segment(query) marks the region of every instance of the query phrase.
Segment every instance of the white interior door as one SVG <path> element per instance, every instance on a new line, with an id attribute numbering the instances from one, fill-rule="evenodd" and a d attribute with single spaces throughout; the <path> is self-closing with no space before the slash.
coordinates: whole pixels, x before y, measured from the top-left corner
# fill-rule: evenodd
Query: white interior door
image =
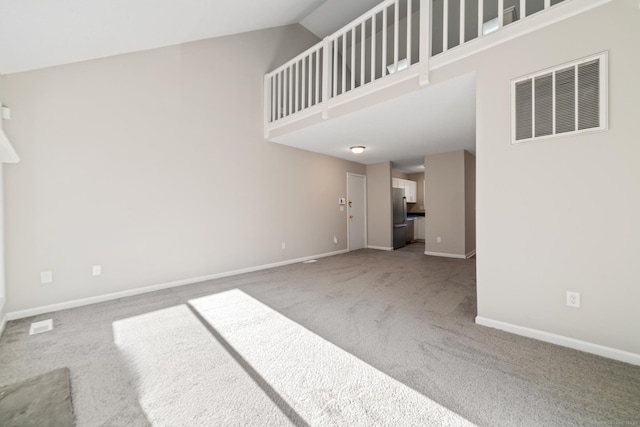
<path id="1" fill-rule="evenodd" d="M 349 251 L 366 248 L 366 177 L 362 175 L 347 173 L 347 197 L 348 247 Z"/>

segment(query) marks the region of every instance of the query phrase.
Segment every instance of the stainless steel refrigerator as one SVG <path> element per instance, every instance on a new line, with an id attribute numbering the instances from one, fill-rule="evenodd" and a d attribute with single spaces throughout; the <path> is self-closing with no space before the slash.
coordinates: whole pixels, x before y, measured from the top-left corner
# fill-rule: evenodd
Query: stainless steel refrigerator
<path id="1" fill-rule="evenodd" d="M 393 248 L 397 249 L 406 245 L 407 239 L 407 207 L 406 203 L 405 190 L 400 188 L 392 188 L 393 223 Z"/>

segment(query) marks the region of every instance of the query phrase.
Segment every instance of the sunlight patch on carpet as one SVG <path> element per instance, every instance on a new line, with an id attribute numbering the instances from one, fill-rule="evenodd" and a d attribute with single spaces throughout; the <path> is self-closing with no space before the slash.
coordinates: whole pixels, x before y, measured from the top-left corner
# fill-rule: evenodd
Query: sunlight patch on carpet
<path id="1" fill-rule="evenodd" d="M 376 425 L 467 426 L 472 424 L 460 416 L 371 366 L 241 291 L 235 289 L 190 301 L 193 312 L 184 305 L 114 322 L 114 337 L 137 388 L 141 405 L 152 424 L 163 425 L 225 424 L 254 425 Z"/>
<path id="2" fill-rule="evenodd" d="M 151 424 L 169 426 L 222 425 L 250 425 L 259 420 L 268 425 L 289 425 L 288 419 L 270 400 L 242 368 L 217 341 L 186 305 L 173 307 L 118 321 L 113 323 L 114 340 L 138 394 L 140 405 Z"/>
<path id="3" fill-rule="evenodd" d="M 392 425 L 404 424 L 411 425 L 470 425 L 466 420 L 371 366 L 241 291 L 236 289 L 189 301 L 197 311 L 288 403 L 304 419 L 313 425 Z"/>

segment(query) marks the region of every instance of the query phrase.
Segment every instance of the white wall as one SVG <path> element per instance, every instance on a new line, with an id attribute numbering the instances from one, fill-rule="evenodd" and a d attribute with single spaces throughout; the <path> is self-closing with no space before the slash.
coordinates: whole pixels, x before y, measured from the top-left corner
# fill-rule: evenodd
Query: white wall
<path id="1" fill-rule="evenodd" d="M 391 250 L 393 246 L 392 231 L 393 219 L 391 195 L 391 181 L 392 175 L 391 162 L 383 162 L 366 166 L 367 182 L 367 243 L 369 247 L 374 247 L 380 249 L 387 249 Z"/>
<path id="2" fill-rule="evenodd" d="M 465 166 L 465 159 L 466 155 L 464 150 L 455 151 L 425 156 L 424 160 L 425 168 L 425 192 L 426 228 L 425 253 L 432 255 L 439 254 L 445 256 L 464 258 L 466 254 L 467 242 L 466 227 L 467 223 L 466 194 L 467 190 L 465 184 L 466 173 Z"/>
<path id="3" fill-rule="evenodd" d="M 4 164 L 0 161 L 0 336 L 4 328 L 4 325 L 6 313 L 6 298 L 5 275 L 5 261 L 4 238 L 4 184 L 3 176 Z"/>
<path id="4" fill-rule="evenodd" d="M 640 239 L 640 138 L 638 114 L 640 55 L 640 9 L 636 0 L 619 0 L 438 70 L 431 77 L 436 81 L 477 70 L 477 271 L 478 317 L 640 355 L 640 350 L 640 290 L 637 265 L 638 243 Z M 600 52 L 609 50 L 609 131 L 519 145 L 510 145 L 510 79 Z M 581 309 L 566 307 L 566 290 L 582 292 Z"/>
<path id="5" fill-rule="evenodd" d="M 346 196 L 346 172 L 365 174 L 365 166 L 267 142 L 263 138 L 262 86 L 263 74 L 316 42 L 316 37 L 298 25 L 238 35 L 5 76 L 0 98 L 12 108 L 12 120 L 4 125 L 23 162 L 5 166 L 6 190 L 7 293 L 10 312 L 256 266 L 346 249 L 346 212 L 339 212 L 337 198 Z M 53 270 L 54 284 L 40 285 L 40 271 Z M 103 275 L 92 278 L 91 265 L 101 264 Z M 341 244 L 332 243 L 334 234 Z"/>
<path id="6" fill-rule="evenodd" d="M 3 180 L 4 172 L 4 166 L 2 162 L 0 162 L 0 336 L 4 329 L 6 310 L 5 270 L 4 261 L 5 256 L 4 251 L 4 178 Z M 0 92 L 1 94 L 4 83 L 4 81 L 0 75 Z M 0 115 L 0 129 L 3 129 L 3 120 Z M 1 97 L 0 99 L 0 109 L 2 106 Z"/>

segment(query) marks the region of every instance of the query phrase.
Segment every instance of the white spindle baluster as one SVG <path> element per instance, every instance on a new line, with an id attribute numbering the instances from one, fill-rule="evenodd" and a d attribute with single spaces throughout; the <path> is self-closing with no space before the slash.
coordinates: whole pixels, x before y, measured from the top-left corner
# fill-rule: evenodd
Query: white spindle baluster
<path id="1" fill-rule="evenodd" d="M 361 55 L 360 62 L 360 86 L 365 85 L 365 50 L 366 42 L 365 44 L 366 36 L 366 21 L 363 21 L 361 25 L 361 38 L 360 51 Z"/>
<path id="2" fill-rule="evenodd" d="M 431 21 L 432 9 L 432 0 L 420 0 L 419 21 L 420 19 L 419 28 L 419 62 L 418 64 L 420 72 L 419 80 L 421 87 L 429 83 L 429 62 L 431 54 L 431 33 L 433 26 Z"/>
<path id="3" fill-rule="evenodd" d="M 376 53 L 376 16 L 378 15 L 373 15 L 371 19 L 372 19 L 371 35 L 371 76 L 370 80 L 372 83 L 375 79 L 375 77 L 376 71 L 375 73 Z"/>
<path id="4" fill-rule="evenodd" d="M 381 77 L 384 77 L 386 74 L 387 50 L 387 7 L 384 7 L 383 11 L 382 32 L 382 37 L 381 44 L 382 50 L 381 73 Z"/>
<path id="5" fill-rule="evenodd" d="M 544 9 L 546 9 L 550 7 L 551 5 L 550 1 L 552 0 L 545 0 L 544 3 Z"/>
<path id="6" fill-rule="evenodd" d="M 282 71 L 278 73 L 278 82 L 277 103 L 277 117 L 278 119 L 282 118 L 282 106 L 283 102 L 282 95 L 282 73 L 285 71 Z"/>
<path id="7" fill-rule="evenodd" d="M 466 0 L 460 0 L 460 34 L 459 45 L 460 45 L 464 44 L 465 40 L 465 21 L 466 21 L 465 17 L 466 11 L 465 13 Z"/>
<path id="8" fill-rule="evenodd" d="M 289 78 L 288 99 L 289 97 L 288 115 L 291 115 L 293 112 L 293 82 L 294 78 L 293 73 L 293 65 L 288 66 Z"/>
<path id="9" fill-rule="evenodd" d="M 288 101 L 288 92 L 287 87 L 288 89 L 287 76 L 287 68 L 285 68 L 282 72 L 282 103 L 281 108 L 280 106 L 282 112 L 281 114 L 283 118 L 286 117 L 287 113 Z"/>
<path id="10" fill-rule="evenodd" d="M 294 84 L 293 94 L 294 98 L 294 113 L 298 111 L 299 111 L 299 98 L 300 70 L 300 61 L 296 61 L 295 64 L 292 64 L 292 70 L 295 65 Z"/>
<path id="11" fill-rule="evenodd" d="M 448 33 L 449 9 L 448 4 L 449 6 L 449 0 L 444 0 L 443 3 L 443 48 L 442 52 L 446 52 L 448 49 Z"/>
<path id="12" fill-rule="evenodd" d="M 307 107 L 306 102 L 306 94 L 309 88 L 308 87 L 309 83 L 307 79 L 307 69 L 306 65 L 307 61 L 307 58 L 310 58 L 310 56 L 308 57 L 303 58 L 302 65 L 302 98 L 301 102 L 303 110 Z"/>
<path id="13" fill-rule="evenodd" d="M 288 72 L 288 68 L 283 69 L 283 74 L 282 78 L 283 80 L 282 84 L 283 88 L 283 92 L 282 107 L 281 106 L 282 112 L 282 116 L 283 118 L 287 116 L 288 114 L 289 105 L 288 103 L 289 95 Z"/>
<path id="14" fill-rule="evenodd" d="M 573 66 L 574 70 L 574 108 L 575 112 L 574 119 L 574 130 L 579 130 L 579 109 L 578 111 L 579 103 L 579 74 L 578 76 L 579 70 L 578 65 Z M 532 97 L 535 103 L 535 93 Z M 535 120 L 534 122 L 533 121 L 535 127 Z"/>
<path id="15" fill-rule="evenodd" d="M 346 41 L 348 32 L 344 32 L 342 36 L 342 52 L 341 56 L 342 60 L 342 77 L 341 94 L 345 93 L 346 89 Z"/>
<path id="16" fill-rule="evenodd" d="M 276 114 L 277 110 L 276 105 L 277 107 L 277 98 L 276 100 L 277 92 L 277 85 L 276 87 L 277 80 L 276 76 L 272 75 L 270 79 L 272 92 L 271 93 L 271 121 L 275 121 L 277 118 Z"/>
<path id="17" fill-rule="evenodd" d="M 478 0 L 478 37 L 484 36 L 483 35 L 484 14 L 484 10 L 483 5 L 484 1 L 482 0 Z"/>
<path id="18" fill-rule="evenodd" d="M 331 71 L 332 67 L 331 60 L 332 57 L 331 52 L 331 46 L 332 42 L 329 38 L 325 38 L 323 44 L 323 52 L 322 75 L 322 96 L 319 102 L 327 102 L 330 97 L 331 90 L 330 88 L 332 84 L 331 79 Z M 326 109 L 323 113 L 323 117 L 326 118 Z"/>
<path id="19" fill-rule="evenodd" d="M 289 97 L 288 84 L 288 68 L 283 69 L 283 88 L 282 111 L 282 116 L 283 118 L 287 116 L 288 114 L 288 101 Z"/>
<path id="20" fill-rule="evenodd" d="M 394 68 L 396 72 L 398 71 L 399 49 L 399 0 L 395 0 L 394 9 Z"/>
<path id="21" fill-rule="evenodd" d="M 353 90 L 355 86 L 355 73 L 356 75 L 355 59 L 356 43 L 355 45 L 356 39 L 356 29 L 355 25 L 352 29 L 351 52 L 351 83 L 350 90 Z"/>
<path id="22" fill-rule="evenodd" d="M 412 0 L 407 0 L 407 18 L 406 51 L 407 65 L 410 66 L 411 64 L 411 60 L 412 38 Z"/>
<path id="23" fill-rule="evenodd" d="M 499 29 L 503 27 L 504 25 L 504 0 L 498 0 L 498 27 Z"/>
<path id="24" fill-rule="evenodd" d="M 333 49 L 333 73 L 332 77 L 333 85 L 333 91 L 332 96 L 337 96 L 337 84 L 338 80 L 337 76 L 338 70 L 337 65 L 338 67 L 338 48 L 337 50 L 338 42 L 339 38 L 335 38 L 332 43 Z"/>
<path id="25" fill-rule="evenodd" d="M 526 16 L 526 0 L 520 0 L 520 19 L 524 19 Z"/>
<path id="26" fill-rule="evenodd" d="M 280 104 L 278 107 L 280 110 L 280 114 L 283 118 L 286 114 L 287 110 L 287 70 L 285 67 L 282 71 L 281 86 L 280 90 L 281 94 L 280 95 L 281 99 L 280 100 Z"/>
<path id="27" fill-rule="evenodd" d="M 555 103 L 556 97 L 556 78 L 557 72 L 553 72 L 552 75 L 552 95 L 551 99 L 553 100 L 551 104 L 552 104 L 552 134 L 556 134 L 556 101 Z"/>
<path id="28" fill-rule="evenodd" d="M 315 51 L 315 93 L 314 104 L 317 104 L 319 101 L 319 89 L 320 75 L 319 70 L 320 58 L 319 53 L 320 55 L 320 49 L 319 49 Z"/>
<path id="29" fill-rule="evenodd" d="M 535 137 L 536 135 L 536 91 L 535 78 L 531 78 L 532 86 L 532 113 L 531 111 L 532 117 L 532 136 Z"/>

